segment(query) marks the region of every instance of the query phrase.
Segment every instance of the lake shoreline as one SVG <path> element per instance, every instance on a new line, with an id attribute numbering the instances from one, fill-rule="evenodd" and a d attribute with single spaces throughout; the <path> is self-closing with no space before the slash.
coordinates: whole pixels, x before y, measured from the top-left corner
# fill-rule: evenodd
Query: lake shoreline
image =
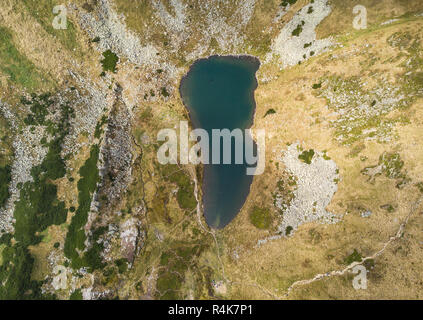
<path id="1" fill-rule="evenodd" d="M 212 55 L 207 57 L 198 59 L 191 65 L 186 73 L 181 79 L 179 86 L 179 93 L 184 106 L 186 108 L 191 125 L 194 129 L 201 127 L 200 122 L 197 117 L 187 98 L 190 95 L 183 91 L 184 84 L 191 74 L 194 71 L 198 64 L 215 59 L 229 60 L 237 59 L 249 62 L 254 70 L 253 76 L 254 81 L 249 89 L 249 97 L 251 104 L 251 111 L 248 117 L 248 121 L 243 129 L 249 129 L 254 125 L 254 121 L 257 105 L 255 99 L 255 92 L 258 86 L 257 73 L 261 65 L 260 61 L 257 57 L 249 55 Z M 230 220 L 230 221 L 222 225 L 218 222 L 218 226 L 209 224 L 207 215 L 206 214 L 204 196 L 209 191 L 211 179 L 211 172 L 212 167 L 208 165 L 203 165 L 202 169 L 203 171 L 201 184 L 202 196 L 201 194 L 202 203 L 199 205 L 202 209 L 204 217 L 209 228 L 218 229 L 222 229 L 235 219 L 244 206 L 247 198 L 251 191 L 251 187 L 253 180 L 253 176 L 248 182 L 244 190 L 240 190 L 241 194 L 245 196 L 242 206 Z"/>

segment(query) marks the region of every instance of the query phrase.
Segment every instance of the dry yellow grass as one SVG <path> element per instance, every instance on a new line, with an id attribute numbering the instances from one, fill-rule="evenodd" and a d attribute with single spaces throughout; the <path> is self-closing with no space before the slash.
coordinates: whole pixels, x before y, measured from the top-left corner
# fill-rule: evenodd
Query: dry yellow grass
<path id="1" fill-rule="evenodd" d="M 278 79 L 268 83 L 260 84 L 255 94 L 257 106 L 254 128 L 266 128 L 267 137 L 266 172 L 261 176 L 255 177 L 250 195 L 241 213 L 221 232 L 225 239 L 225 267 L 227 277 L 233 281 L 229 296 L 233 298 L 248 298 L 252 296 L 266 298 L 285 297 L 286 290 L 294 281 L 313 278 L 316 274 L 345 269 L 344 259 L 356 248 L 363 257 L 376 253 L 393 236 L 412 209 L 412 204 L 422 197 L 412 183 L 402 190 L 395 189 L 395 181 L 380 177 L 373 185 L 360 173 L 364 167 L 377 164 L 379 156 L 385 151 L 399 151 L 409 176 L 415 181 L 422 180 L 420 160 L 423 156 L 421 117 L 421 100 L 416 101 L 412 108 L 403 112 L 411 118 L 411 124 L 397 127 L 399 138 L 392 143 L 382 144 L 371 141 L 365 141 L 360 155 L 368 158 L 363 162 L 359 156 L 350 157 L 351 148 L 340 145 L 333 139 L 333 131 L 328 122 L 331 111 L 326 109 L 325 99 L 314 97 L 311 86 L 326 74 L 337 74 L 346 77 L 357 75 L 369 80 L 375 71 L 382 72 L 392 79 L 402 71 L 400 66 L 378 63 L 370 67 L 364 75 L 359 64 L 367 59 L 367 54 L 359 52 L 352 57 L 348 53 L 354 46 L 361 47 L 369 43 L 373 45 L 370 55 L 376 55 L 384 62 L 399 52 L 388 46 L 386 40 L 388 36 L 397 31 L 407 29 L 413 32 L 421 32 L 421 21 L 388 27 L 369 35 L 356 38 L 344 48 L 334 51 L 339 59 L 327 60 L 328 54 L 313 59 L 304 65 L 295 67 L 279 74 Z M 339 168 L 342 179 L 339 183 L 338 190 L 327 209 L 336 214 L 348 213 L 339 224 L 323 225 L 315 223 L 304 225 L 290 238 L 271 241 L 257 248 L 257 241 L 269 235 L 267 231 L 259 231 L 249 222 L 248 213 L 251 207 L 258 202 L 271 206 L 271 193 L 275 188 L 275 181 L 282 176 L 283 167 L 276 168 L 277 158 L 286 147 L 285 143 L 290 143 L 298 141 L 307 149 L 327 150 L 327 154 L 334 160 Z M 342 297 L 355 298 L 388 297 L 415 298 L 421 285 L 419 281 L 409 280 L 408 286 L 413 287 L 406 290 L 396 289 L 397 293 L 389 294 L 389 289 L 395 279 L 395 272 L 389 272 L 385 279 L 383 273 L 369 275 L 384 278 L 367 292 L 356 292 L 352 286 L 352 278 L 348 276 L 321 281 L 294 290 L 288 298 L 325 298 Z M 391 248 L 375 263 L 384 270 L 400 265 L 401 261 L 390 253 Z M 399 210 L 389 214 L 379 207 L 388 203 L 394 203 Z M 373 212 L 372 217 L 365 219 L 360 217 L 360 208 L 365 208 Z M 406 271 L 414 280 L 418 266 Z M 269 108 L 276 110 L 276 114 L 262 118 Z M 411 234 L 410 246 L 414 248 L 419 245 Z M 404 284 L 406 276 L 397 275 Z M 238 260 L 232 257 L 235 251 L 239 256 Z"/>

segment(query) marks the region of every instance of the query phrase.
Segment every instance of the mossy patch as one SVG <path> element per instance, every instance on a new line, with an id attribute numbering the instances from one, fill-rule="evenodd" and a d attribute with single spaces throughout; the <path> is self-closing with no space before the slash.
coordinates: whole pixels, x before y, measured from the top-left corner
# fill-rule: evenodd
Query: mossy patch
<path id="1" fill-rule="evenodd" d="M 7 76 L 10 82 L 19 85 L 32 91 L 39 88 L 40 84 L 47 84 L 46 77 L 43 76 L 36 67 L 26 56 L 19 52 L 14 43 L 12 33 L 6 28 L 0 26 L 0 71 Z"/>
<path id="2" fill-rule="evenodd" d="M 397 183 L 396 182 L 396 187 L 401 190 L 405 185 L 411 182 L 411 178 L 409 178 L 405 170 L 403 170 L 404 162 L 398 153 L 394 153 L 384 152 L 379 158 L 378 165 L 376 165 L 364 168 L 361 172 L 364 176 L 365 175 L 369 176 L 369 181 L 373 183 L 377 176 L 383 175 L 390 179 L 395 179 Z"/>
<path id="3" fill-rule="evenodd" d="M 256 228 L 261 229 L 268 229 L 271 227 L 273 220 L 270 210 L 267 208 L 263 208 L 256 206 L 250 211 L 249 218 L 250 221 Z"/>
<path id="4" fill-rule="evenodd" d="M 31 276 L 34 260 L 30 254 L 26 246 L 22 244 L 17 244 L 5 247 L 2 251 L 2 263 L 0 266 L 0 281 L 2 284 L 0 287 L 0 300 L 16 300 L 41 298 L 40 291 L 40 283 L 35 281 L 31 281 Z"/>
<path id="5" fill-rule="evenodd" d="M 382 171 L 385 175 L 387 177 L 391 179 L 405 178 L 405 174 L 401 172 L 404 166 L 404 161 L 403 161 L 398 153 L 383 153 L 380 157 L 379 161 L 379 165 L 382 165 Z"/>
<path id="6" fill-rule="evenodd" d="M 287 226 L 285 231 L 285 235 L 288 236 L 290 235 L 293 230 L 293 227 L 291 226 Z"/>
<path id="7" fill-rule="evenodd" d="M 304 151 L 297 157 L 305 163 L 307 164 L 311 164 L 312 160 L 314 156 L 315 152 L 313 149 L 311 149 L 307 151 Z"/>
<path id="8" fill-rule="evenodd" d="M 98 260 L 96 253 L 102 248 L 97 245 L 95 243 L 85 258 L 78 253 L 85 251 L 85 243 L 86 237 L 84 227 L 87 221 L 93 195 L 99 181 L 99 172 L 97 165 L 100 150 L 98 145 L 94 145 L 91 149 L 89 157 L 79 171 L 81 178 L 78 182 L 78 200 L 79 206 L 71 220 L 65 242 L 64 249 L 65 256 L 72 260 L 71 264 L 73 268 L 78 269 L 83 266 L 89 266 L 93 268 L 99 267 Z"/>
<path id="9" fill-rule="evenodd" d="M 162 87 L 161 90 L 161 92 L 162 96 L 166 98 L 170 96 L 170 95 L 167 90 L 166 87 Z"/>
<path id="10" fill-rule="evenodd" d="M 118 272 L 121 274 L 127 271 L 128 267 L 128 263 L 127 259 L 123 258 L 121 259 L 115 260 L 115 264 L 118 268 Z"/>
<path id="11" fill-rule="evenodd" d="M 80 289 L 78 289 L 73 292 L 72 293 L 70 296 L 70 300 L 82 300 L 83 298 L 82 293 Z"/>
<path id="12" fill-rule="evenodd" d="M 303 27 L 305 23 L 303 20 L 301 23 L 297 25 L 297 26 L 292 32 L 292 36 L 294 36 L 298 37 L 302 32 L 303 31 Z"/>
<path id="13" fill-rule="evenodd" d="M 117 63 L 119 60 L 118 56 L 110 50 L 108 50 L 102 53 L 104 58 L 101 62 L 103 70 L 103 72 L 109 71 L 115 73 L 116 71 L 116 67 Z"/>
<path id="14" fill-rule="evenodd" d="M 344 264 L 349 265 L 353 263 L 354 262 L 360 262 L 362 259 L 362 257 L 360 253 L 355 249 L 354 249 L 353 253 L 352 253 L 344 259 Z"/>
<path id="15" fill-rule="evenodd" d="M 40 242 L 42 237 L 39 233 L 43 232 L 50 225 L 58 225 L 63 224 L 66 220 L 67 213 L 64 202 L 58 200 L 57 195 L 57 187 L 52 181 L 64 177 L 66 172 L 64 160 L 61 158 L 62 144 L 69 131 L 69 119 L 73 111 L 67 104 L 61 104 L 59 109 L 60 111 L 60 116 L 57 122 L 48 122 L 48 130 L 53 138 L 48 145 L 48 152 L 41 164 L 32 168 L 31 173 L 34 181 L 29 181 L 22 185 L 19 201 L 16 204 L 14 215 L 16 221 L 15 226 L 15 238 L 25 246 L 34 245 Z M 31 112 L 28 116 L 33 120 L 30 122 L 36 125 L 44 124 L 46 115 L 51 112 L 52 102 L 45 105 L 40 104 L 39 101 L 46 101 L 50 95 L 37 96 L 33 95 L 31 100 L 25 100 L 25 103 L 31 105 Z M 41 116 L 37 116 L 38 110 L 44 110 Z M 34 110 L 34 105 L 37 106 Z"/>
<path id="16" fill-rule="evenodd" d="M 292 5 L 296 3 L 298 1 L 296 0 L 283 0 L 280 5 L 280 6 L 285 7 L 289 6 L 287 5 Z"/>
<path id="17" fill-rule="evenodd" d="M 7 165 L 8 166 L 3 167 L 0 167 L 0 208 L 4 206 L 6 202 L 9 197 L 9 184 L 11 180 L 11 167 Z"/>
<path id="18" fill-rule="evenodd" d="M 183 169 L 179 169 L 176 165 L 170 165 L 165 167 L 163 172 L 164 178 L 168 181 L 177 185 L 178 189 L 176 196 L 179 206 L 183 209 L 188 210 L 192 210 L 196 208 L 197 202 L 195 198 L 194 191 L 194 184 L 193 182 Z"/>
<path id="19" fill-rule="evenodd" d="M 66 171 L 64 162 L 61 156 L 63 142 L 69 131 L 69 119 L 73 112 L 72 108 L 65 103 L 56 103 L 54 109 L 49 94 L 39 95 L 33 94 L 30 100 L 22 99 L 22 103 L 30 106 L 30 112 L 27 118 L 29 123 L 34 126 L 46 125 L 47 131 L 51 138 L 49 143 L 45 142 L 45 147 L 48 148 L 47 154 L 41 164 L 32 168 L 31 173 L 33 180 L 20 185 L 20 196 L 16 204 L 14 213 L 15 223 L 15 241 L 12 246 L 11 236 L 6 235 L 1 238 L 1 242 L 8 243 L 7 248 L 2 251 L 2 264 L 0 268 L 0 281 L 2 285 L 0 289 L 0 299 L 29 299 L 52 298 L 52 296 L 42 295 L 40 289 L 41 282 L 32 281 L 31 277 L 34 261 L 28 249 L 28 245 L 36 245 L 45 237 L 50 237 L 46 230 L 49 226 L 62 224 L 66 221 L 67 213 L 64 202 L 58 200 L 57 188 L 54 181 L 65 176 Z M 49 113 L 54 113 L 57 120 L 46 120 Z M 44 104 L 40 102 L 50 101 Z"/>

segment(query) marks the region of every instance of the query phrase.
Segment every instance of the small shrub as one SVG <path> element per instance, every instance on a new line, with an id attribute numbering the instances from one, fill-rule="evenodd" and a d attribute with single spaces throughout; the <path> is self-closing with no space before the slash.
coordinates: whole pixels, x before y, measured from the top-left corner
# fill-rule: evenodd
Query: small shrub
<path id="1" fill-rule="evenodd" d="M 315 153 L 313 149 L 308 150 L 310 151 L 305 151 L 301 153 L 298 157 L 301 160 L 307 164 L 311 164 L 311 162 L 313 158 Z"/>
<path id="2" fill-rule="evenodd" d="M 116 65 L 119 60 L 118 56 L 110 50 L 108 50 L 103 53 L 104 59 L 102 60 L 101 61 L 103 69 L 103 72 L 110 71 L 114 73 L 116 72 Z"/>
<path id="3" fill-rule="evenodd" d="M 170 94 L 168 92 L 166 88 L 167 87 L 162 87 L 161 89 L 161 93 L 163 97 L 169 97 Z"/>
<path id="4" fill-rule="evenodd" d="M 296 0 L 284 0 L 280 5 L 284 7 L 287 7 L 288 5 L 292 5 L 296 3 L 298 1 Z"/>
<path id="5" fill-rule="evenodd" d="M 291 226 L 287 226 L 285 232 L 286 236 L 289 236 L 293 230 L 293 227 Z"/>
<path id="6" fill-rule="evenodd" d="M 128 265 L 128 263 L 127 259 L 123 258 L 115 261 L 115 264 L 118 268 L 119 273 L 121 273 L 121 274 L 127 271 Z"/>
<path id="7" fill-rule="evenodd" d="M 299 24 L 292 32 L 292 36 L 296 36 L 298 37 L 301 33 L 303 29 L 302 26 L 302 24 Z"/>
<path id="8" fill-rule="evenodd" d="M 272 108 L 268 110 L 267 111 L 264 116 L 263 118 L 264 118 L 269 115 L 275 114 L 277 112 Z"/>
<path id="9" fill-rule="evenodd" d="M 354 249 L 353 253 L 347 257 L 345 258 L 344 263 L 347 265 L 349 265 L 353 263 L 354 262 L 360 262 L 362 259 L 362 257 L 360 253 L 355 249 Z"/>
<path id="10" fill-rule="evenodd" d="M 70 296 L 70 300 L 82 300 L 83 298 L 82 293 L 80 289 L 78 289 L 74 291 Z"/>

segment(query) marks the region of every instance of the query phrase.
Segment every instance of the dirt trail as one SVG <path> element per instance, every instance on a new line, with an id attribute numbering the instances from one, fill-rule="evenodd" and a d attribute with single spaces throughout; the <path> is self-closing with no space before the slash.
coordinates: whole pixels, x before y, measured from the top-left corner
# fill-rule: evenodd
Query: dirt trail
<path id="1" fill-rule="evenodd" d="M 336 270 L 330 271 L 326 273 L 316 275 L 312 278 L 308 279 L 299 280 L 295 282 L 288 288 L 286 292 L 283 296 L 279 296 L 273 293 L 268 289 L 259 285 L 260 284 L 254 283 L 236 282 L 228 281 L 232 284 L 237 284 L 251 286 L 255 287 L 273 298 L 278 300 L 287 299 L 290 293 L 296 288 L 302 286 L 308 285 L 314 282 L 327 278 L 335 276 L 341 276 L 345 274 L 351 270 L 358 265 L 362 265 L 365 261 L 377 258 L 379 256 L 395 241 L 401 238 L 406 227 L 410 219 L 418 210 L 420 208 L 423 201 L 423 197 L 420 197 L 415 203 L 412 207 L 410 212 L 405 219 L 400 225 L 398 230 L 395 235 L 390 237 L 388 241 L 385 243 L 381 249 L 372 255 L 364 258 L 359 262 L 354 262 L 345 268 L 341 270 Z"/>

